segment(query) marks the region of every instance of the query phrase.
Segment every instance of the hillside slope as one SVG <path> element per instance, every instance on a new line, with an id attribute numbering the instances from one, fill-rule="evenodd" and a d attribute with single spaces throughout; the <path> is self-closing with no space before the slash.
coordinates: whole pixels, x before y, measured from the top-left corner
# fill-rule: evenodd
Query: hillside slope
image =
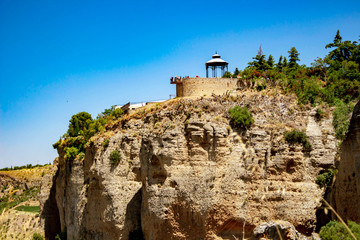
<path id="1" fill-rule="evenodd" d="M 50 179 L 54 174 L 54 167 L 50 165 L 38 167 L 27 169 L 4 171 L 0 171 L 0 227 L 0 239 L 32 239 L 33 234 L 36 233 L 44 235 L 44 227 L 40 217 L 40 204 L 39 199 L 40 191 L 40 187 L 51 183 Z"/>

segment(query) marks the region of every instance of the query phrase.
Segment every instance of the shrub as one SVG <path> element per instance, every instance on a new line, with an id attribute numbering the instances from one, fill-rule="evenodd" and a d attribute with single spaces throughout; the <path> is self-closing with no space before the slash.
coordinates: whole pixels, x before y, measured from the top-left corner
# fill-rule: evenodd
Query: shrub
<path id="1" fill-rule="evenodd" d="M 79 152 L 79 149 L 75 147 L 67 147 L 63 150 L 65 150 L 65 155 L 66 159 L 70 160 L 74 160 Z"/>
<path id="2" fill-rule="evenodd" d="M 104 110 L 104 112 L 102 112 L 102 116 L 106 117 L 110 116 L 110 115 L 115 109 L 115 105 L 114 105 L 109 108 Z"/>
<path id="3" fill-rule="evenodd" d="M 101 144 L 105 147 L 103 148 L 107 148 L 109 144 L 110 140 L 108 139 L 104 140 L 105 141 Z"/>
<path id="4" fill-rule="evenodd" d="M 313 78 L 308 79 L 307 77 L 304 77 L 299 79 L 299 87 L 295 91 L 298 97 L 298 103 L 302 104 L 306 104 L 309 103 L 313 104 L 315 103 L 317 98 L 321 95 L 321 88 L 319 83 L 320 82 Z"/>
<path id="5" fill-rule="evenodd" d="M 121 108 L 117 108 L 113 110 L 110 115 L 114 117 L 114 118 L 118 118 L 125 113 L 124 112 Z"/>
<path id="6" fill-rule="evenodd" d="M 329 223 L 322 227 L 319 233 L 322 240 L 353 240 L 353 238 L 349 232 L 344 225 L 345 224 L 335 221 L 330 221 Z M 348 226 L 357 239 L 360 239 L 360 225 L 354 222 L 350 221 L 348 221 Z"/>
<path id="7" fill-rule="evenodd" d="M 222 77 L 223 78 L 231 78 L 232 76 L 232 74 L 230 72 L 226 71 Z"/>
<path id="8" fill-rule="evenodd" d="M 236 126 L 243 128 L 248 128 L 254 123 L 254 119 L 253 119 L 249 110 L 245 107 L 236 106 L 232 108 L 229 111 L 231 119 L 231 123 Z"/>
<path id="9" fill-rule="evenodd" d="M 78 155 L 80 160 L 86 159 L 85 158 L 85 153 L 84 152 L 80 152 Z"/>
<path id="10" fill-rule="evenodd" d="M 325 113 L 322 109 L 318 108 L 316 109 L 315 118 L 318 120 L 320 120 L 324 117 Z"/>
<path id="11" fill-rule="evenodd" d="M 32 240 L 43 240 L 43 236 L 42 238 L 41 234 L 37 233 L 34 233 L 32 237 Z"/>
<path id="12" fill-rule="evenodd" d="M 333 113 L 333 126 L 335 130 L 335 135 L 337 139 L 343 140 L 345 137 L 349 127 L 349 117 L 351 112 L 351 108 L 347 105 L 341 101 L 336 104 L 336 105 L 335 109 Z"/>
<path id="13" fill-rule="evenodd" d="M 336 174 L 336 170 L 334 169 L 330 169 L 326 172 L 322 173 L 317 176 L 316 181 L 316 182 L 321 188 L 326 187 L 331 187 L 334 175 Z"/>
<path id="14" fill-rule="evenodd" d="M 267 88 L 267 84 L 266 80 L 262 77 L 260 78 L 254 79 L 255 83 L 256 88 L 255 86 L 255 88 L 257 91 L 261 91 Z"/>
<path id="15" fill-rule="evenodd" d="M 56 235 L 55 240 L 67 240 L 67 235 L 66 230 Z"/>
<path id="16" fill-rule="evenodd" d="M 110 161 L 112 165 L 116 165 L 120 162 L 121 158 L 120 152 L 117 150 L 113 150 L 110 155 Z"/>
<path id="17" fill-rule="evenodd" d="M 284 133 L 285 140 L 290 144 L 294 144 L 299 143 L 303 145 L 304 149 L 309 150 L 311 150 L 312 147 L 305 132 L 297 130 L 298 129 L 293 129 L 292 131 Z"/>

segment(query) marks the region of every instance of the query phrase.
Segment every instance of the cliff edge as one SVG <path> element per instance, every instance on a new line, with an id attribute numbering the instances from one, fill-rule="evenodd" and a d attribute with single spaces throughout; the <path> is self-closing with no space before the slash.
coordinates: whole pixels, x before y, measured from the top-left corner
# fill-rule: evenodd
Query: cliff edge
<path id="1" fill-rule="evenodd" d="M 265 222 L 282 220 L 291 223 L 299 233 L 310 236 L 316 227 L 317 219 L 316 212 L 321 206 L 321 199 L 324 193 L 315 182 L 317 175 L 334 164 L 337 148 L 337 141 L 334 136 L 331 110 L 321 119 L 316 118 L 316 108 L 298 105 L 296 97 L 282 94 L 275 89 L 259 92 L 249 89 L 235 96 L 215 96 L 207 98 L 176 99 L 139 110 L 130 116 L 125 117 L 112 126 L 108 126 L 106 131 L 92 138 L 83 159 L 67 160 L 63 149 L 59 147 L 58 171 L 54 177 L 50 196 L 44 203 L 43 211 L 52 210 L 44 220 L 48 227 L 59 222 L 61 231 L 66 231 L 68 239 L 216 239 L 255 238 L 254 229 Z M 236 105 L 247 107 L 255 120 L 253 125 L 247 130 L 231 126 L 228 110 Z M 312 149 L 306 149 L 300 144 L 290 144 L 284 140 L 284 133 L 295 129 L 303 130 L 307 135 Z M 120 156 L 118 163 L 111 162 L 110 156 L 116 149 Z M 55 236 L 57 229 L 49 228 L 46 234 L 50 238 Z"/>

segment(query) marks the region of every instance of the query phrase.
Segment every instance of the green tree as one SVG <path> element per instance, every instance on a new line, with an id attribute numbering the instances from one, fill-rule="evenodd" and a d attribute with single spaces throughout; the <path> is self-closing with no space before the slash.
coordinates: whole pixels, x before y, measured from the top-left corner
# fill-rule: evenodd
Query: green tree
<path id="1" fill-rule="evenodd" d="M 115 105 L 114 105 L 109 108 L 104 110 L 102 113 L 103 116 L 106 117 L 110 116 L 110 115 L 115 109 Z"/>
<path id="2" fill-rule="evenodd" d="M 334 39 L 332 43 L 326 45 L 326 48 L 330 48 L 332 49 L 329 53 L 324 59 L 325 63 L 328 64 L 328 79 L 326 87 L 326 91 L 327 95 L 333 94 L 335 98 L 336 97 L 342 99 L 346 101 L 353 99 L 359 96 L 360 82 L 360 52 L 360 48 L 356 41 L 353 42 L 349 41 L 343 41 L 341 36 L 339 30 L 338 30 Z M 331 89 L 334 92 L 330 92 Z"/>
<path id="3" fill-rule="evenodd" d="M 230 72 L 226 71 L 222 77 L 223 78 L 231 78 L 232 76 L 232 74 Z"/>
<path id="4" fill-rule="evenodd" d="M 279 60 L 277 64 L 276 65 L 277 70 L 282 71 L 283 65 L 283 57 L 282 54 L 279 58 Z"/>
<path id="5" fill-rule="evenodd" d="M 267 63 L 268 69 L 272 69 L 274 66 L 275 61 L 274 60 L 273 56 L 270 54 L 268 58 Z"/>
<path id="6" fill-rule="evenodd" d="M 67 134 L 68 133 L 70 137 L 75 137 L 79 135 L 83 135 L 83 132 L 87 130 L 92 122 L 93 119 L 92 118 L 90 114 L 86 112 L 81 112 L 77 114 L 72 116 L 72 118 L 68 121 L 70 122 Z"/>
<path id="7" fill-rule="evenodd" d="M 257 56 L 253 57 L 254 61 L 248 63 L 249 67 L 255 68 L 258 71 L 264 71 L 268 69 L 268 65 L 266 60 L 266 56 L 264 55 L 255 55 Z"/>
<path id="8" fill-rule="evenodd" d="M 288 62 L 286 57 L 284 57 L 283 64 L 282 63 L 283 68 L 289 67 L 288 66 Z"/>
<path id="9" fill-rule="evenodd" d="M 239 69 L 236 67 L 234 73 L 233 72 L 233 77 L 236 78 L 240 73 Z"/>
<path id="10" fill-rule="evenodd" d="M 297 48 L 293 47 L 288 51 L 289 55 L 289 68 L 295 68 L 299 66 L 297 62 L 300 61 L 299 56 L 300 55 L 296 49 Z"/>
<path id="11" fill-rule="evenodd" d="M 313 70 L 315 70 L 318 75 L 322 77 L 325 81 L 327 80 L 328 72 L 328 66 L 329 66 L 324 59 L 317 57 L 319 58 L 315 59 L 313 63 L 311 63 Z"/>
<path id="12" fill-rule="evenodd" d="M 324 47 L 327 49 L 328 48 L 335 48 L 331 51 L 330 51 L 327 57 L 327 60 L 333 60 L 338 62 L 349 61 L 353 61 L 357 62 L 359 59 L 359 46 L 358 46 L 356 41 L 353 42 L 349 41 L 342 41 L 342 37 L 340 36 L 340 32 L 338 29 L 336 35 L 334 39 L 333 43 L 328 44 Z"/>

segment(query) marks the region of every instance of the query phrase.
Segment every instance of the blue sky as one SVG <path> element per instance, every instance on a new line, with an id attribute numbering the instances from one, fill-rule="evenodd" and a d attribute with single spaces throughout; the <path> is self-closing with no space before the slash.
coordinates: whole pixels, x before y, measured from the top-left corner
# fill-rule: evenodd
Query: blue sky
<path id="1" fill-rule="evenodd" d="M 32 1 L 0 0 L 0 168 L 9 166 L 52 162 L 57 155 L 52 146 L 67 129 L 69 120 L 73 114 L 83 111 L 91 113 L 93 117 L 112 105 L 140 101 L 166 99 L 175 92 L 175 86 L 169 84 L 169 77 L 176 75 L 205 76 L 205 63 L 216 50 L 229 64 L 229 70 L 233 71 L 236 66 L 242 70 L 256 53 L 261 43 L 265 55 L 272 54 L 276 60 L 294 45 L 300 53 L 301 64 L 309 65 L 317 57 L 322 57 L 328 52 L 323 46 L 332 41 L 338 28 L 345 40 L 358 40 L 360 33 L 360 1 L 191 1 Z"/>

